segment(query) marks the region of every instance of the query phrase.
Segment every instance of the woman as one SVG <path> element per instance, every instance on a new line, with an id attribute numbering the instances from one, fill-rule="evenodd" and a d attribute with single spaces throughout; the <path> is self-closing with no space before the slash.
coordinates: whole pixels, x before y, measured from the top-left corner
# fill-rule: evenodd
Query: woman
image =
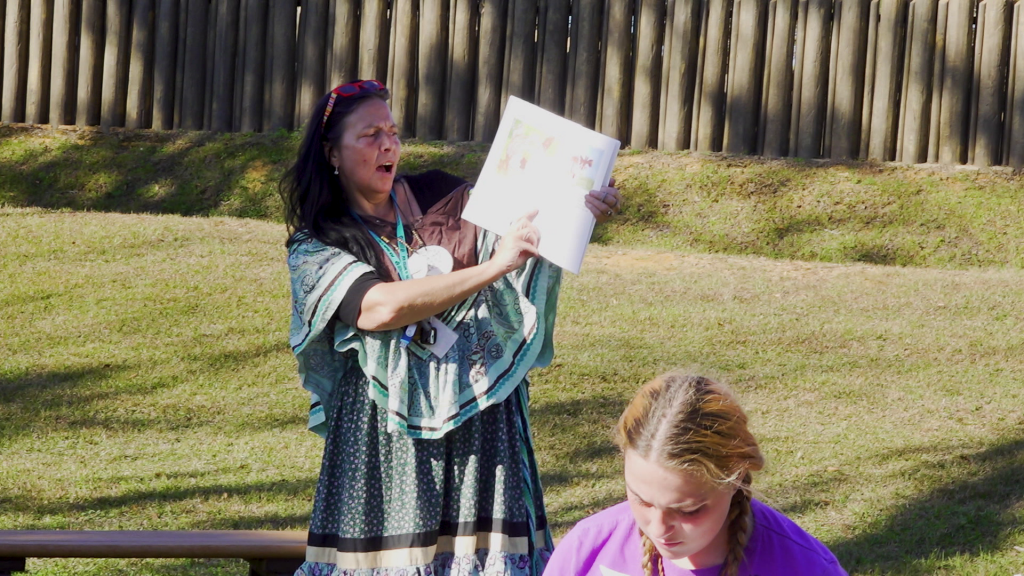
<path id="1" fill-rule="evenodd" d="M 288 245 L 293 297 L 291 340 L 303 386 L 313 393 L 309 427 L 327 439 L 308 537 L 307 560 L 296 574 L 377 576 L 412 575 L 540 575 L 551 547 L 527 417 L 527 370 L 549 363 L 560 270 L 536 256 L 539 236 L 529 214 L 519 219 L 501 239 L 459 218 L 471 187 L 457 177 L 438 171 L 395 179 L 401 155 L 398 131 L 387 106 L 388 90 L 376 80 L 345 83 L 324 96 L 315 108 L 296 162 L 281 183 L 290 235 Z M 612 187 L 592 192 L 585 201 L 600 222 L 619 210 L 620 194 Z"/>
<path id="2" fill-rule="evenodd" d="M 788 518 L 751 497 L 752 473 L 763 468 L 764 461 L 756 441 L 747 427 L 747 418 L 728 388 L 704 378 L 668 373 L 643 386 L 620 417 L 616 439 L 623 454 L 627 501 L 580 521 L 558 545 L 547 566 L 547 575 L 644 576 L 781 576 L 785 575 L 838 576 L 846 574 L 830 551 Z"/>

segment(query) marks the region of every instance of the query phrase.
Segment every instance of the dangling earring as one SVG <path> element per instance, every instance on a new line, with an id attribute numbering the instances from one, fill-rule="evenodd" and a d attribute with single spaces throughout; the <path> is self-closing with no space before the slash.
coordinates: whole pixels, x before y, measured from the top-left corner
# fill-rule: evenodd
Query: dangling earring
<path id="1" fill-rule="evenodd" d="M 339 174 L 338 168 L 336 165 L 335 168 L 334 174 L 337 175 Z"/>

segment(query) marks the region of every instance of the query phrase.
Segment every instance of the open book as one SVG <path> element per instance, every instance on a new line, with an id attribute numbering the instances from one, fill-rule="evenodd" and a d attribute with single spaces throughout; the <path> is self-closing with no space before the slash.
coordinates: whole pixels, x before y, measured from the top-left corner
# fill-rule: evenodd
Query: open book
<path id="1" fill-rule="evenodd" d="M 584 202 L 587 192 L 607 185 L 620 147 L 619 141 L 584 127 L 515 97 L 510 97 L 480 176 L 461 217 L 499 235 L 505 234 L 513 221 L 534 209 L 540 210 L 534 222 L 541 234 L 539 250 L 542 256 L 563 269 L 578 273 L 596 221 Z"/>

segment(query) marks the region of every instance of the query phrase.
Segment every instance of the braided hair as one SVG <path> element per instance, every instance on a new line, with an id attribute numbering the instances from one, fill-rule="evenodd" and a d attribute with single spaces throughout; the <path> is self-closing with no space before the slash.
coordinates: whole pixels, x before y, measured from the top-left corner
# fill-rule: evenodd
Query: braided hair
<path id="1" fill-rule="evenodd" d="M 703 377 L 672 372 L 656 378 L 641 388 L 622 414 L 617 427 L 617 443 L 624 454 L 629 449 L 645 460 L 657 463 L 667 469 L 695 474 L 721 487 L 735 487 L 727 517 L 728 549 L 721 576 L 737 576 L 753 527 L 751 500 L 752 472 L 763 469 L 764 461 L 756 440 L 747 428 L 747 418 L 729 388 Z M 643 568 L 645 576 L 655 576 L 655 566 L 664 575 L 663 559 L 651 540 L 641 531 L 643 551 Z"/>

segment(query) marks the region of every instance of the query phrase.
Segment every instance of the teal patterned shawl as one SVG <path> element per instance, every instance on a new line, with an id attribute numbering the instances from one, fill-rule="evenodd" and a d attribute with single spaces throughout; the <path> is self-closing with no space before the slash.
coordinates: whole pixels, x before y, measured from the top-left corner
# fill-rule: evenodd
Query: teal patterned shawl
<path id="1" fill-rule="evenodd" d="M 313 394 L 308 427 L 323 436 L 328 428 L 332 395 L 341 381 L 353 382 L 350 371 L 361 370 L 368 396 L 388 414 L 388 430 L 394 433 L 399 430 L 414 438 L 439 438 L 485 408 L 505 400 L 533 367 L 547 366 L 553 355 L 552 335 L 562 270 L 538 257 L 440 315 L 439 319 L 458 334 L 458 340 L 441 359 L 415 342 L 406 347 L 399 346 L 400 330 L 372 332 L 345 325 L 335 317 L 338 306 L 355 280 L 373 269 L 350 254 L 306 236 L 290 245 L 288 260 L 293 294 L 290 343 L 297 359 L 301 385 Z M 480 229 L 477 240 L 478 262 L 488 261 L 499 237 Z"/>

